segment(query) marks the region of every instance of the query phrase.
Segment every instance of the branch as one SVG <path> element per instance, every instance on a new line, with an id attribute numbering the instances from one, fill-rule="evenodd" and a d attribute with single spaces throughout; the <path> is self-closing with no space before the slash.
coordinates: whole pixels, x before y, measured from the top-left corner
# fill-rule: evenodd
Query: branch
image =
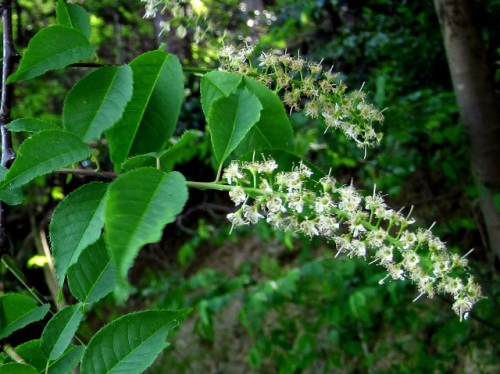
<path id="1" fill-rule="evenodd" d="M 97 177 L 112 178 L 110 179 L 116 178 L 120 175 L 119 174 L 112 172 L 100 171 L 85 169 L 70 169 L 64 168 L 56 171 L 56 173 L 68 175 L 68 174 L 84 176 L 89 177 Z"/>
<path id="2" fill-rule="evenodd" d="M 2 0 L 0 8 L 3 26 L 3 57 L 1 83 L 0 112 L 0 128 L 1 146 L 2 150 L 0 164 L 3 167 L 8 168 L 15 158 L 15 154 L 12 148 L 12 140 L 10 132 L 6 129 L 5 125 L 10 122 L 10 115 L 12 96 L 12 87 L 5 82 L 12 72 L 15 60 L 17 55 L 13 47 L 12 28 L 12 0 Z M 0 201 L 0 255 L 5 252 L 5 203 Z"/>

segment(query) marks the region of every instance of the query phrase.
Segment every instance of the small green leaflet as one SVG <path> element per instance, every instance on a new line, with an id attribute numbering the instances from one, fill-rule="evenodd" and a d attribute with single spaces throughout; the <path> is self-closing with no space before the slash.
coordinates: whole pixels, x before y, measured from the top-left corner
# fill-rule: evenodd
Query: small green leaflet
<path id="1" fill-rule="evenodd" d="M 10 132 L 22 132 L 20 131 L 29 132 L 37 132 L 51 130 L 59 130 L 61 129 L 58 125 L 37 119 L 31 118 L 21 118 L 14 120 L 5 126 Z"/>
<path id="2" fill-rule="evenodd" d="M 240 143 L 251 128 L 259 119 L 262 106 L 258 98 L 246 89 L 239 89 L 230 95 L 221 97 L 213 102 L 210 108 L 208 119 L 208 123 L 211 136 L 214 153 L 220 166 L 229 155 Z"/>
<path id="3" fill-rule="evenodd" d="M 48 71 L 62 68 L 82 60 L 90 58 L 95 51 L 94 47 L 90 45 L 89 41 L 83 33 L 73 28 L 56 25 L 41 30 L 31 39 L 18 67 L 17 71 L 7 78 L 7 83 L 11 83 L 17 81 L 30 79 L 41 75 Z"/>

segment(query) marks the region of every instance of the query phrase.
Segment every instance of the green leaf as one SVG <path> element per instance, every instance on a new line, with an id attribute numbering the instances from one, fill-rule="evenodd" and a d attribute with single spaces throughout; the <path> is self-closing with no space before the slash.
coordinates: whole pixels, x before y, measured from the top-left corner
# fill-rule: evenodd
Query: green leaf
<path id="1" fill-rule="evenodd" d="M 184 95 L 182 68 L 177 57 L 160 50 L 144 53 L 130 63 L 134 77 L 134 90 L 132 99 L 128 104 L 121 120 L 111 129 L 105 133 L 109 143 L 111 156 L 117 171 L 121 169 L 121 163 L 128 157 L 151 152 L 160 152 L 174 132 Z"/>
<path id="2" fill-rule="evenodd" d="M 30 118 L 21 118 L 13 121 L 6 125 L 7 129 L 12 132 L 22 132 L 20 131 L 29 132 L 37 132 L 51 130 L 60 130 L 61 128 L 55 124 L 44 121 L 38 119 Z"/>
<path id="3" fill-rule="evenodd" d="M 16 347 L 15 351 L 27 364 L 32 366 L 38 370 L 39 372 L 45 370 L 47 363 L 48 359 L 44 353 L 42 352 L 39 339 L 35 339 L 24 343 Z"/>
<path id="4" fill-rule="evenodd" d="M 9 205 L 14 205 L 21 204 L 24 198 L 24 196 L 21 188 L 17 188 L 10 190 L 0 191 L 0 201 L 3 201 Z M 0 165 L 0 180 L 3 180 L 8 170 L 6 167 Z"/>
<path id="5" fill-rule="evenodd" d="M 291 125 L 283 105 L 278 96 L 263 84 L 249 77 L 243 77 L 244 86 L 259 99 L 263 107 L 261 112 L 259 121 L 251 129 L 240 144 L 237 150 L 238 155 L 248 152 L 263 149 L 279 149 L 293 152 L 294 148 L 294 137 Z"/>
<path id="6" fill-rule="evenodd" d="M 197 130 L 189 130 L 184 132 L 179 140 L 171 147 L 162 153 L 159 158 L 159 169 L 168 172 L 172 171 L 176 164 L 184 163 L 190 160 L 199 152 L 199 147 L 197 147 L 203 135 L 201 131 Z"/>
<path id="7" fill-rule="evenodd" d="M 165 340 L 169 331 L 179 325 L 184 321 L 190 310 L 186 309 L 178 311 L 152 310 L 134 313 L 123 316 L 115 320 L 98 331 L 90 341 L 82 360 L 81 371 L 88 374 L 121 373 L 125 372 L 129 374 L 140 373 L 149 367 L 157 356 L 168 344 Z"/>
<path id="8" fill-rule="evenodd" d="M 66 129 L 70 132 L 76 135 L 85 142 L 87 142 L 98 139 L 103 132 L 113 126 L 122 116 L 126 106 L 132 96 L 133 81 L 132 70 L 128 65 L 118 67 L 104 67 L 94 71 L 79 81 L 72 89 L 67 96 L 64 104 L 63 113 L 63 122 Z"/>
<path id="9" fill-rule="evenodd" d="M 245 89 L 238 89 L 235 93 L 220 98 L 212 103 L 208 118 L 208 123 L 212 141 L 215 157 L 221 165 L 231 152 L 237 147 L 254 124 L 259 120 L 262 107 L 257 97 Z"/>
<path id="10" fill-rule="evenodd" d="M 56 360 L 49 363 L 49 367 L 48 374 L 66 374 L 71 372 L 78 364 L 82 358 L 85 351 L 85 346 L 78 346 L 70 345 L 63 355 Z"/>
<path id="11" fill-rule="evenodd" d="M 44 354 L 41 347 L 41 343 L 39 339 L 29 341 L 20 345 L 15 348 L 15 352 L 21 357 L 23 358 L 26 363 L 36 368 L 39 373 L 45 373 L 46 368 L 48 368 L 48 374 L 67 374 L 77 366 L 83 355 L 85 350 L 85 346 L 78 346 L 70 345 L 64 353 L 56 361 L 49 361 L 48 357 Z"/>
<path id="12" fill-rule="evenodd" d="M 60 310 L 52 317 L 43 330 L 41 337 L 41 348 L 44 354 L 48 356 L 50 360 L 58 359 L 66 350 L 74 336 L 83 316 L 83 311 L 82 304 L 74 304 L 76 305 L 67 306 Z"/>
<path id="13" fill-rule="evenodd" d="M 62 68 L 92 56 L 95 50 L 90 44 L 86 36 L 81 32 L 75 29 L 63 26 L 56 25 L 41 30 L 31 39 L 18 67 L 17 71 L 10 76 L 6 82 L 11 83 L 17 81 L 30 79 L 41 75 L 48 71 Z"/>
<path id="14" fill-rule="evenodd" d="M 201 102 L 203 111 L 206 117 L 208 117 L 211 107 L 214 101 L 222 97 L 228 96 L 236 91 L 236 90 L 241 83 L 243 78 L 241 75 L 222 71 L 213 71 L 202 76 L 200 89 L 201 95 Z"/>
<path id="15" fill-rule="evenodd" d="M 31 366 L 25 364 L 17 363 L 11 363 L 0 366 L 0 374 L 38 374 L 37 370 Z"/>
<path id="16" fill-rule="evenodd" d="M 37 133 L 24 141 L 19 148 L 16 159 L 7 173 L 4 179 L 0 184 L 0 189 L 13 189 L 24 185 L 36 177 L 56 170 L 60 168 L 82 160 L 90 156 L 91 151 L 82 141 L 75 136 L 66 132 L 57 130 L 50 130 Z"/>
<path id="17" fill-rule="evenodd" d="M 77 262 L 68 269 L 68 282 L 71 293 L 80 301 L 84 303 L 94 303 L 113 291 L 116 285 L 117 277 L 115 265 L 110 258 L 102 236 L 98 241 L 84 249 L 80 255 Z"/>
<path id="18" fill-rule="evenodd" d="M 126 171 L 136 169 L 142 167 L 157 167 L 161 170 L 167 172 L 172 171 L 175 165 L 189 161 L 199 152 L 197 145 L 202 137 L 202 132 L 198 130 L 189 130 L 184 132 L 180 139 L 171 147 L 163 152 L 159 155 L 156 153 L 150 153 L 133 157 L 127 160 L 123 165 L 123 170 Z"/>
<path id="19" fill-rule="evenodd" d="M 58 205 L 53 214 L 50 225 L 50 239 L 51 239 L 55 270 L 59 285 L 63 284 L 65 275 L 69 267 L 76 262 L 82 252 L 85 248 L 99 239 L 104 222 L 104 204 L 108 184 L 97 182 L 93 182 L 87 184 L 72 192 Z"/>
<path id="20" fill-rule="evenodd" d="M 91 30 L 90 18 L 88 14 L 85 9 L 75 4 L 68 4 L 63 0 L 59 0 L 56 8 L 57 22 L 60 25 L 68 27 L 74 28 L 82 32 L 88 39 L 90 38 Z"/>
<path id="21" fill-rule="evenodd" d="M 10 294 L 5 294 L 0 296 L 0 339 L 5 338 L 15 331 L 20 329 L 31 323 L 42 319 L 49 310 L 49 304 L 45 304 L 38 306 L 35 300 L 27 295 L 12 293 Z"/>
<path id="22" fill-rule="evenodd" d="M 116 265 L 121 286 L 125 287 L 127 283 L 127 273 L 140 248 L 146 244 L 156 242 L 161 239 L 162 231 L 165 225 L 174 221 L 176 217 L 182 210 L 188 196 L 184 176 L 176 172 L 166 173 L 152 168 L 136 169 L 123 175 L 110 184 L 105 209 L 105 237 L 112 259 Z"/>

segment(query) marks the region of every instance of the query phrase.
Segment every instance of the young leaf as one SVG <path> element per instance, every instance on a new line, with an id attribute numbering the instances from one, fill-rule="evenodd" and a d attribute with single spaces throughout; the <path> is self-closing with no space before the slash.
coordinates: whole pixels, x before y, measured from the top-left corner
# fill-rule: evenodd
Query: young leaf
<path id="1" fill-rule="evenodd" d="M 50 172 L 73 163 L 78 162 L 90 156 L 91 151 L 83 142 L 74 135 L 58 130 L 50 130 L 37 133 L 24 141 L 19 148 L 16 159 L 7 173 L 3 181 L 0 182 L 0 190 L 5 189 L 13 189 L 24 185 L 36 177 Z"/>
<path id="2" fill-rule="evenodd" d="M 68 269 L 68 282 L 71 293 L 82 303 L 94 303 L 113 291 L 116 285 L 117 277 L 115 265 L 110 258 L 102 236 L 98 241 L 84 249 L 80 255 L 77 262 Z"/>
<path id="3" fill-rule="evenodd" d="M 236 91 L 236 90 L 241 83 L 243 78 L 241 75 L 222 71 L 213 71 L 204 75 L 201 80 L 201 85 L 200 89 L 202 109 L 206 117 L 208 117 L 212 104 L 216 100 L 222 97 L 227 96 Z"/>
<path id="4" fill-rule="evenodd" d="M 238 147 L 237 153 L 241 154 L 261 149 L 279 149 L 293 152 L 294 148 L 294 139 L 293 130 L 283 105 L 281 101 L 276 94 L 263 84 L 249 77 L 243 77 L 244 87 L 258 98 L 263 107 L 261 112 L 259 121 L 252 127 Z"/>
<path id="5" fill-rule="evenodd" d="M 14 132 L 19 132 L 23 131 L 26 132 L 37 132 L 51 130 L 60 130 L 61 128 L 55 124 L 44 121 L 38 119 L 30 118 L 22 118 L 14 120 L 5 126 L 9 131 Z"/>
<path id="6" fill-rule="evenodd" d="M 144 168 L 131 171 L 122 175 L 110 184 L 105 209 L 105 237 L 112 259 L 116 265 L 121 286 L 125 287 L 127 283 L 127 273 L 140 248 L 146 244 L 155 242 L 161 239 L 162 230 L 166 224 L 173 222 L 182 209 L 188 197 L 184 176 L 178 172 L 165 173 L 159 170 L 151 168 Z"/>
<path id="7" fill-rule="evenodd" d="M 81 371 L 87 374 L 120 373 L 125 372 L 129 374 L 140 373 L 150 366 L 157 356 L 168 344 L 165 340 L 169 331 L 182 323 L 190 312 L 187 308 L 179 311 L 151 310 L 128 314 L 117 319 L 105 326 L 93 336 L 88 345 L 82 360 Z"/>
<path id="8" fill-rule="evenodd" d="M 72 89 L 67 96 L 64 104 L 63 113 L 63 122 L 66 129 L 70 132 L 76 135 L 85 142 L 87 142 L 98 139 L 103 132 L 113 126 L 121 117 L 127 104 L 132 96 L 133 79 L 131 66 L 126 65 L 119 67 L 104 67 L 94 71 L 79 81 Z"/>
<path id="9" fill-rule="evenodd" d="M 52 317 L 43 330 L 41 337 L 41 348 L 45 355 L 51 360 L 56 360 L 64 353 L 74 336 L 83 316 L 83 309 L 81 303 L 69 306 L 67 306 L 59 311 Z"/>
<path id="10" fill-rule="evenodd" d="M 43 74 L 48 71 L 62 68 L 71 64 L 91 57 L 95 50 L 90 44 L 86 36 L 81 32 L 73 28 L 56 25 L 41 30 L 31 39 L 18 67 L 17 71 L 10 76 L 6 82 L 10 83 L 21 80 L 25 80 L 33 78 Z"/>
<path id="11" fill-rule="evenodd" d="M 208 120 L 214 153 L 219 164 L 222 164 L 232 151 L 237 147 L 254 124 L 259 120 L 262 107 L 257 97 L 249 92 L 247 89 L 238 89 L 231 95 L 222 97 L 213 102 L 209 113 Z"/>
<path id="12" fill-rule="evenodd" d="M 68 4 L 63 0 L 59 0 L 56 8 L 57 24 L 64 26 L 74 28 L 82 32 L 88 39 L 90 38 L 91 30 L 90 18 L 88 14 L 85 9 L 75 4 Z"/>
<path id="13" fill-rule="evenodd" d="M 10 363 L 0 366 L 0 374 L 38 374 L 38 371 L 33 367 L 26 364 L 16 363 Z"/>
<path id="14" fill-rule="evenodd" d="M 134 90 L 132 99 L 128 104 L 120 121 L 111 129 L 105 133 L 109 143 L 111 156 L 117 171 L 121 169 L 121 164 L 127 157 L 162 150 L 168 140 L 174 132 L 184 94 L 182 69 L 177 57 L 162 51 L 156 50 L 144 54 L 133 60 L 130 64 L 134 77 Z"/>
<path id="15" fill-rule="evenodd" d="M 87 184 L 72 192 L 58 205 L 53 214 L 49 228 L 53 254 L 55 270 L 59 285 L 63 284 L 65 275 L 69 267 L 77 261 L 83 249 L 98 240 L 101 234 L 101 230 L 104 224 L 104 200 L 108 185 L 100 182 L 93 182 Z"/>
<path id="16" fill-rule="evenodd" d="M 7 337 L 13 332 L 22 328 L 31 323 L 42 319 L 49 310 L 49 304 L 45 304 L 38 306 L 34 299 L 26 295 L 14 293 L 9 294 L 0 295 L 0 339 Z"/>

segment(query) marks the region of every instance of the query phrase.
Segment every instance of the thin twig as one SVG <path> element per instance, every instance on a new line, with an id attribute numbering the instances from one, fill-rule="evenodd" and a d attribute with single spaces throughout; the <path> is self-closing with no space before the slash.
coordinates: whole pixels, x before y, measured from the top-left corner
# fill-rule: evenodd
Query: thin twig
<path id="1" fill-rule="evenodd" d="M 119 174 L 112 172 L 103 171 L 99 171 L 87 169 L 71 169 L 64 168 L 57 170 L 56 173 L 68 175 L 68 174 L 84 176 L 89 177 L 100 177 L 109 178 L 113 179 L 118 177 L 120 175 Z"/>
<path id="2" fill-rule="evenodd" d="M 12 148 L 12 140 L 10 132 L 6 129 L 5 125 L 10 122 L 10 115 L 12 96 L 12 87 L 6 82 L 13 69 L 14 62 L 16 58 L 16 53 L 13 47 L 12 32 L 12 17 L 11 0 L 3 0 L 1 3 L 1 12 L 3 27 L 3 52 L 1 84 L 0 111 L 0 128 L 1 146 L 2 150 L 0 164 L 3 167 L 8 168 L 15 158 L 15 154 Z M 0 255 L 6 252 L 5 243 L 6 239 L 5 226 L 5 216 L 6 208 L 5 203 L 0 201 Z"/>

